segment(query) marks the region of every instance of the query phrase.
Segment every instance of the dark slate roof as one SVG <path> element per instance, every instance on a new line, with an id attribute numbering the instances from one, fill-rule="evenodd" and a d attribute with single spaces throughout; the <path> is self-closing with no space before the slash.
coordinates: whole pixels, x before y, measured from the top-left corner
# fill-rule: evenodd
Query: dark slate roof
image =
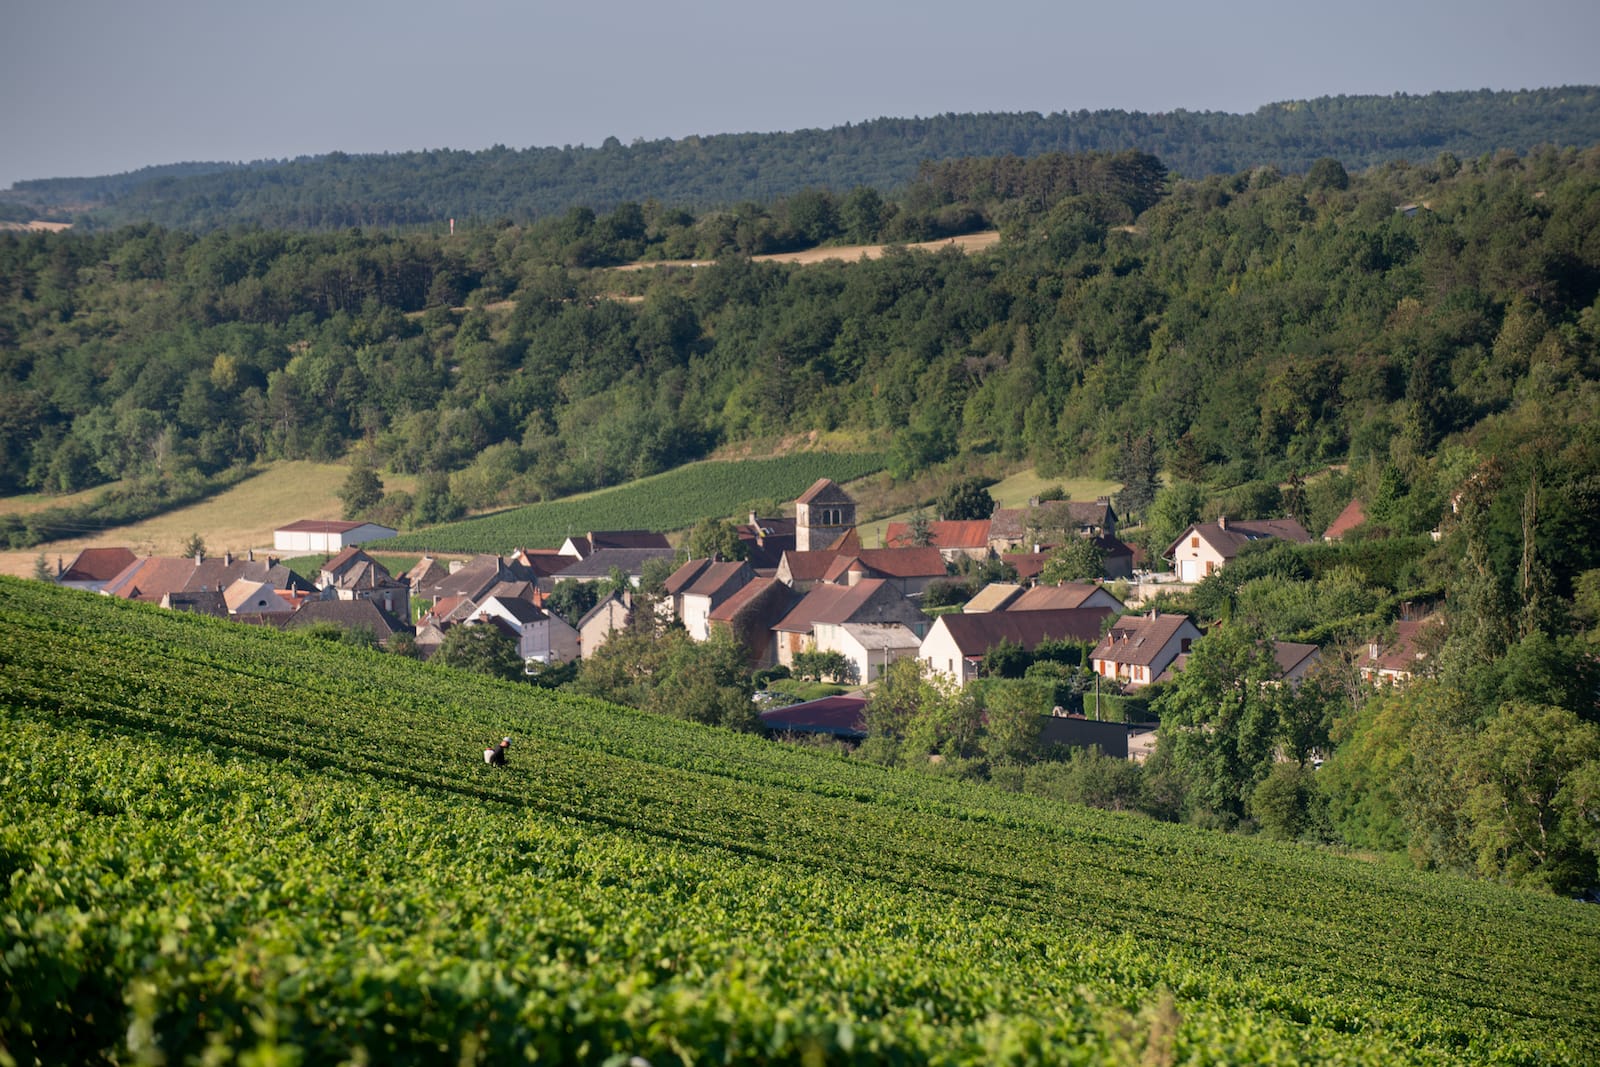
<path id="1" fill-rule="evenodd" d="M 521 624 L 538 621 L 547 617 L 545 612 L 530 601 L 512 598 L 492 597 L 495 602 L 499 604 L 506 613 L 516 619 Z M 479 610 L 483 610 L 487 605 L 487 601 L 479 606 Z"/>
<path id="2" fill-rule="evenodd" d="M 583 560 L 576 561 L 569 567 L 559 573 L 559 579 L 596 580 L 607 578 L 614 566 L 629 575 L 638 575 L 646 562 L 655 559 L 672 559 L 676 551 L 669 547 L 651 548 L 599 548 Z"/>

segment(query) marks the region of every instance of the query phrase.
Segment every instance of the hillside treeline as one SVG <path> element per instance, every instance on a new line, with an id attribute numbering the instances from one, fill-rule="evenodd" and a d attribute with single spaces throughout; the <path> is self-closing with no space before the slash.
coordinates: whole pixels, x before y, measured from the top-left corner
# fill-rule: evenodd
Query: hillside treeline
<path id="1" fill-rule="evenodd" d="M 242 225 L 296 229 L 444 226 L 446 219 L 526 222 L 583 206 L 604 213 L 626 202 L 654 199 L 700 211 L 751 201 L 764 203 L 814 187 L 899 192 L 926 162 L 981 156 L 1138 151 L 1158 156 L 1177 172 L 1192 177 L 1232 173 L 1262 164 L 1302 174 L 1320 157 L 1338 158 L 1355 170 L 1403 159 L 1421 162 L 1446 151 L 1467 159 L 1506 149 L 1522 153 L 1541 145 L 1580 146 L 1600 142 L 1600 89 L 1564 87 L 1520 92 L 1448 92 L 1423 95 L 1345 96 L 1269 104 L 1252 113 L 1083 111 L 1054 113 L 948 114 L 924 118 L 883 118 L 829 129 L 719 135 L 581 146 L 325 156 L 246 164 L 180 164 L 102 178 L 64 178 L 21 182 L 0 198 L 0 217 L 62 217 L 101 227 L 141 222 L 199 231 Z"/>
<path id="2" fill-rule="evenodd" d="M 1169 185 L 1153 205 L 1148 158 L 1106 155 L 1077 164 L 1094 183 L 1060 182 L 1041 200 L 1009 198 L 1010 160 L 952 166 L 945 192 L 930 180 L 874 205 L 875 226 L 1000 226 L 1005 239 L 986 255 L 893 251 L 879 260 L 802 267 L 752 261 L 741 253 L 851 226 L 860 204 L 827 191 L 699 217 L 628 203 L 603 216 L 583 209 L 531 227 L 487 226 L 450 237 L 231 231 L 200 236 L 144 225 L 101 234 L 0 235 L 0 490 L 75 491 L 117 479 L 158 499 L 255 459 L 340 457 L 356 447 L 379 468 L 427 474 L 468 507 L 539 499 L 663 470 L 718 445 L 811 429 L 850 431 L 892 449 L 902 475 L 973 453 L 1046 471 L 1119 475 L 1159 469 L 1261 508 L 1253 489 L 1336 462 L 1390 494 L 1398 533 L 1430 529 L 1454 469 L 1438 460 L 1452 443 L 1560 454 L 1592 438 L 1600 311 L 1600 154 L 1552 150 L 1350 173 L 1330 159 L 1297 177 L 1268 168 Z M 566 265 L 665 252 L 686 247 L 721 256 L 713 266 L 620 273 Z"/>

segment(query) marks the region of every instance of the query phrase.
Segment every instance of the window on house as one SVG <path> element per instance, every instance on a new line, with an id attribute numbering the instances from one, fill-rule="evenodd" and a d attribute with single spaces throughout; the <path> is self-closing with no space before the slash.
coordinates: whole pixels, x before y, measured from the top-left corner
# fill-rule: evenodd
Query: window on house
<path id="1" fill-rule="evenodd" d="M 1184 653 L 1188 653 L 1192 642 L 1192 638 L 1181 638 L 1180 652 Z"/>
<path id="2" fill-rule="evenodd" d="M 1192 536 L 1191 539 L 1191 548 L 1198 549 L 1200 542 L 1199 536 Z"/>

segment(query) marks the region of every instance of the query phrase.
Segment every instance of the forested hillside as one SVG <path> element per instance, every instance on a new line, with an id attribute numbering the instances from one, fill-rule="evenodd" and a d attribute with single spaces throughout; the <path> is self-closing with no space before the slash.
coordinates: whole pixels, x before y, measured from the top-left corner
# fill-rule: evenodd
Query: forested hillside
<path id="1" fill-rule="evenodd" d="M 0 976 L 0 1047 L 19 1062 L 429 1063 L 498 1061 L 700 1063 L 1594 1063 L 1600 1005 L 1599 909 L 1304 848 L 1208 833 L 871 764 L 332 643 L 0 578 Z M 479 749 L 510 731 L 511 765 L 485 767 Z"/>
<path id="2" fill-rule="evenodd" d="M 1466 159 L 1504 150 L 1524 153 L 1542 145 L 1583 146 L 1600 142 L 1600 91 L 1590 85 L 1515 92 L 1468 92 L 1330 98 L 1269 104 L 1250 114 L 1178 111 L 1152 114 L 1117 111 L 1004 114 L 949 114 L 925 118 L 882 118 L 837 128 L 775 133 L 736 133 L 622 144 L 612 137 L 599 147 L 419 151 L 380 155 L 344 155 L 244 164 L 184 164 L 107 177 L 27 181 L 0 195 L 0 218 L 49 215 L 101 227 L 142 221 L 195 231 L 236 226 L 330 230 L 348 227 L 443 226 L 446 219 L 527 222 L 582 206 L 604 213 L 622 204 L 649 199 L 697 211 L 788 197 L 808 188 L 896 192 L 912 181 L 922 163 L 963 157 L 1137 150 L 1155 155 L 1188 178 L 1230 173 L 1264 165 L 1302 174 L 1319 158 L 1333 157 L 1355 170 L 1404 159 L 1419 163 L 1446 151 Z"/>
<path id="3" fill-rule="evenodd" d="M 120 478 L 120 495 L 100 511 L 161 505 L 257 459 L 356 455 L 379 468 L 427 475 L 403 523 L 432 521 L 455 509 L 536 500 L 660 471 L 725 444 L 817 429 L 857 435 L 905 475 L 963 455 L 1151 485 L 1157 468 L 1234 505 L 1234 515 L 1275 508 L 1279 480 L 1347 461 L 1356 486 L 1392 502 L 1387 523 L 1399 533 L 1430 529 L 1457 481 L 1484 455 L 1555 466 L 1545 483 L 1581 485 L 1595 475 L 1600 265 L 1600 155 L 1590 150 L 1388 166 L 1352 175 L 1331 159 L 1296 177 L 1269 167 L 1197 181 L 1159 181 L 1160 163 L 1140 155 L 958 161 L 932 168 L 898 200 L 813 195 L 699 218 L 631 204 L 603 216 L 581 211 L 530 227 L 488 227 L 450 236 L 223 232 L 200 236 L 142 225 L 101 235 L 0 235 L 0 491 L 81 489 Z M 875 261 L 803 267 L 753 262 L 742 253 L 908 224 L 917 229 L 1000 227 L 1004 240 L 984 255 L 893 253 Z M 715 265 L 623 273 L 571 265 L 687 251 Z M 52 517 L 41 514 L 7 531 L 14 544 L 49 535 Z"/>

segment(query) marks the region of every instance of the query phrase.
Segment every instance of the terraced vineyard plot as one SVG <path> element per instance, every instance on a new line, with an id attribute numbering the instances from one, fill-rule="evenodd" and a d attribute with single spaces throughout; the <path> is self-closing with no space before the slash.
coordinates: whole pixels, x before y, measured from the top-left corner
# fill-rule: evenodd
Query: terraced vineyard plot
<path id="1" fill-rule="evenodd" d="M 652 1062 L 847 1061 L 1131 1061 L 1167 1053 L 1178 1062 L 1594 1062 L 1600 997 L 1600 910 L 1451 879 L 1384 869 L 1313 852 L 1143 822 L 876 767 L 404 661 L 25 583 L 0 583 L 0 835 L 4 978 L 18 998 L 0 1002 L 0 1041 L 21 1062 L 92 1048 L 128 1060 L 158 1048 L 171 1062 L 282 1044 L 313 1061 L 418 1062 L 530 1053 L 562 1062 L 637 1053 Z M 510 769 L 484 768 L 477 750 L 508 729 L 515 738 Z"/>
<path id="2" fill-rule="evenodd" d="M 517 508 L 491 515 L 441 525 L 383 542 L 384 551 L 429 551 L 471 553 L 507 553 L 518 547 L 555 547 L 569 536 L 600 530 L 644 529 L 663 533 L 686 528 L 705 518 L 739 518 L 741 508 L 757 499 L 793 500 L 821 476 L 843 483 L 882 470 L 886 462 L 881 454 L 800 453 L 764 459 L 701 462 L 621 486 L 577 497 Z"/>

